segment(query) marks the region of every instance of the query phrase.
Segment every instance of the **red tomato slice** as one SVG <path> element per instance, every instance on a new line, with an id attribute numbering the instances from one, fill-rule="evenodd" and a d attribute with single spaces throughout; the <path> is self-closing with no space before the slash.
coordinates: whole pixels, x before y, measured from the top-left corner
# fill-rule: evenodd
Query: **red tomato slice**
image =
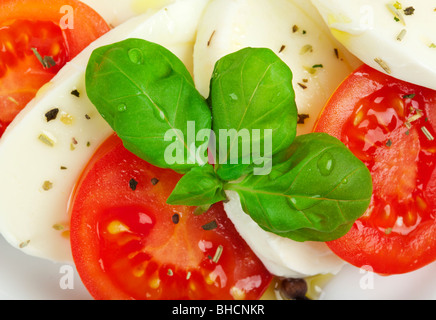
<path id="1" fill-rule="evenodd" d="M 73 58 L 89 44 L 110 29 L 104 20 L 94 11 L 80 1 L 72 0 L 2 0 L 0 14 L 0 138 L 6 128 L 19 112 L 33 98 L 40 87 L 50 80 L 67 62 Z M 54 59 L 45 65 L 37 58 L 38 53 L 41 59 L 48 57 Z"/>
<path id="2" fill-rule="evenodd" d="M 325 107 L 315 127 L 315 131 L 327 132 L 341 140 L 349 147 L 351 151 L 365 163 L 371 171 L 374 187 L 373 197 L 369 208 L 362 218 L 357 221 L 350 232 L 342 238 L 328 243 L 329 247 L 339 256 L 355 266 L 370 268 L 379 274 L 398 274 L 410 272 L 435 261 L 436 257 L 436 129 L 436 91 L 394 79 L 366 66 L 362 66 L 343 82 Z"/>
<path id="3" fill-rule="evenodd" d="M 224 212 L 222 203 L 214 205 L 208 212 L 201 215 L 194 215 L 194 208 L 183 206 L 171 206 L 165 203 L 181 176 L 170 170 L 166 170 L 155 167 L 138 158 L 126 150 L 118 138 L 114 135 L 101 147 L 87 167 L 74 193 L 71 214 L 71 242 L 74 261 L 84 284 L 95 299 L 117 299 L 158 300 L 256 299 L 260 298 L 273 278 L 240 236 Z"/>

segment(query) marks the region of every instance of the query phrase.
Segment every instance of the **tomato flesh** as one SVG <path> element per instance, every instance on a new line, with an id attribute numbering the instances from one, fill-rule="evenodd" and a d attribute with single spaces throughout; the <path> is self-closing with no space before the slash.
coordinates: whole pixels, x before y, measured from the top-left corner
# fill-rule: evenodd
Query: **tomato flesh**
<path id="1" fill-rule="evenodd" d="M 51 22 L 36 22 L 21 20 L 10 25 L 0 28 L 0 41 L 3 45 L 3 49 L 0 52 L 0 77 L 1 81 L 0 94 L 0 107 L 1 113 L 0 128 L 5 129 L 8 124 L 13 120 L 18 112 L 35 96 L 38 89 L 52 78 L 58 71 L 70 58 L 69 52 L 63 37 L 60 27 Z M 43 57 L 48 56 L 52 57 L 56 65 L 49 68 L 44 68 L 32 49 L 36 50 Z"/>
<path id="2" fill-rule="evenodd" d="M 195 215 L 193 207 L 167 205 L 166 200 L 181 177 L 172 171 L 157 168 L 145 162 L 128 152 L 117 137 L 112 137 L 102 147 L 88 166 L 75 192 L 71 216 L 71 240 L 74 259 L 82 281 L 96 299 L 139 299 L 165 300 L 184 299 L 200 300 L 211 299 L 259 299 L 268 287 L 272 277 L 237 232 L 225 213 L 221 202 L 202 215 Z"/>
<path id="3" fill-rule="evenodd" d="M 359 267 L 366 266 L 381 274 L 395 274 L 413 271 L 435 260 L 436 256 L 435 188 L 436 166 L 435 122 L 436 95 L 435 91 L 393 79 L 364 65 L 357 70 L 340 86 L 323 111 L 314 130 L 330 133 L 343 141 L 357 157 L 365 163 L 372 174 L 374 191 L 370 206 L 367 211 L 354 225 L 351 231 L 342 238 L 328 243 L 329 247 L 342 258 Z"/>
<path id="4" fill-rule="evenodd" d="M 69 61 L 73 58 L 91 42 L 108 31 L 109 27 L 100 16 L 87 6 L 75 0 L 62 1 L 28 0 L 24 1 L 12 0 L 4 0 L 2 4 L 2 11 L 0 15 L 0 137 L 15 117 L 36 94 L 43 85 L 51 80 L 56 73 Z M 61 18 L 60 9 L 63 5 L 67 5 L 74 10 L 76 19 L 75 23 L 76 27 L 71 29 L 63 29 L 60 24 Z M 46 57 L 50 57 L 50 63 L 44 65 L 41 61 Z M 88 34 L 82 34 L 86 30 Z M 40 59 L 36 56 L 40 54 Z"/>

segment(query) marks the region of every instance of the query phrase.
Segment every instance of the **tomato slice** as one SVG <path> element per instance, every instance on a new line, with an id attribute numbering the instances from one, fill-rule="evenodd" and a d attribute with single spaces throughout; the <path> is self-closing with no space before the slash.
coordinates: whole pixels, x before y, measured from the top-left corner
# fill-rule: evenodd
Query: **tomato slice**
<path id="1" fill-rule="evenodd" d="M 328 243 L 329 247 L 339 256 L 355 266 L 369 268 L 380 274 L 398 274 L 411 272 L 436 260 L 436 139 L 436 91 L 394 79 L 367 66 L 362 66 L 346 79 L 330 99 L 323 111 L 315 127 L 315 131 L 326 132 L 331 134 L 344 142 L 356 156 L 362 160 L 371 171 L 374 187 L 373 197 L 368 210 L 354 225 L 351 231 L 342 238 Z"/>
<path id="2" fill-rule="evenodd" d="M 39 88 L 50 80 L 67 62 L 73 58 L 88 45 L 110 29 L 106 22 L 94 11 L 80 1 L 72 0 L 2 0 L 0 14 L 0 137 L 10 123 L 15 117 L 36 94 Z M 45 56 L 51 58 L 43 65 Z"/>
<path id="3" fill-rule="evenodd" d="M 74 260 L 82 280 L 94 298 L 99 299 L 175 300 L 242 299 L 252 300 L 260 298 L 273 278 L 238 233 L 226 215 L 222 203 L 215 204 L 208 212 L 195 216 L 193 207 L 167 205 L 166 200 L 181 177 L 171 170 L 157 168 L 136 157 L 125 149 L 118 137 L 113 136 L 104 143 L 88 165 L 74 193 L 71 212 L 71 243 Z"/>

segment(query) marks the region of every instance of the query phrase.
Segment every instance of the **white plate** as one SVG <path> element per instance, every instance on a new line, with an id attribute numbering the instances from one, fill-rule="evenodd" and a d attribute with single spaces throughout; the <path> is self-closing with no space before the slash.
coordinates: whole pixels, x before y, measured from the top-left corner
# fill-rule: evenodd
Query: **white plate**
<path id="1" fill-rule="evenodd" d="M 75 266 L 56 263 L 29 256 L 10 246 L 4 239 L 0 236 L 0 300 L 88 300 L 93 299 L 83 285 L 74 267 Z M 434 263 L 415 272 L 403 275 L 384 277 L 373 274 L 348 265 L 322 289 L 321 300 L 431 300 L 436 299 L 436 264 Z"/>
<path id="2" fill-rule="evenodd" d="M 381 276 L 347 265 L 343 269 L 338 276 L 334 277 L 324 288 L 321 299 L 326 300 L 431 300 L 436 299 L 436 264 L 434 263 L 417 271 L 407 274 L 391 276 Z"/>
<path id="3" fill-rule="evenodd" d="M 14 248 L 10 245 L 0 235 L 0 300 L 87 300 L 92 299 L 80 279 L 73 265 L 54 263 L 50 261 L 29 256 Z"/>

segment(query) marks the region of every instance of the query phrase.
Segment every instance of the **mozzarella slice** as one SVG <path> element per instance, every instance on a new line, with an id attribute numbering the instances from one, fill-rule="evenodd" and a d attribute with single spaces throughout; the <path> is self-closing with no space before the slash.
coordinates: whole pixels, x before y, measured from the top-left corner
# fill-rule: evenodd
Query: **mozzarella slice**
<path id="1" fill-rule="evenodd" d="M 294 76 L 293 83 L 296 94 L 296 100 L 299 113 L 309 115 L 304 124 L 298 127 L 299 134 L 307 133 L 311 131 L 321 109 L 336 88 L 361 62 L 349 54 L 333 37 L 316 10 L 307 0 L 213 0 L 208 6 L 200 24 L 194 52 L 194 76 L 198 90 L 206 97 L 209 95 L 209 83 L 216 61 L 222 57 L 245 47 L 266 47 L 272 49 L 292 70 Z"/>
<path id="2" fill-rule="evenodd" d="M 436 89 L 436 31 L 436 21 L 435 2 L 431 0 L 414 1 L 410 0 L 403 1 L 355 0 L 351 1 L 335 0 L 312 0 L 335 37 L 347 48 L 365 63 L 378 70 L 399 79 L 434 89 Z"/>
<path id="3" fill-rule="evenodd" d="M 114 27 L 117 26 L 131 18 L 149 11 L 150 10 L 156 11 L 167 5 L 173 3 L 178 0 L 127 0 L 123 1 L 115 0 L 80 0 L 92 8 L 97 12 L 105 19 L 107 23 Z"/>
<path id="4" fill-rule="evenodd" d="M 234 224 L 237 230 L 254 252 L 264 264 L 267 269 L 273 274 L 280 277 L 293 278 L 312 276 L 322 274 L 337 274 L 341 269 L 345 263 L 341 260 L 327 247 L 325 243 L 313 242 L 296 242 L 265 231 L 244 212 L 241 206 L 239 195 L 235 192 L 231 191 L 226 193 L 229 201 L 224 204 L 224 208 L 229 218 Z"/>
<path id="5" fill-rule="evenodd" d="M 71 192 L 81 172 L 100 143 L 104 141 L 112 132 L 107 123 L 103 120 L 87 97 L 85 91 L 84 76 L 89 56 L 95 48 L 132 37 L 142 38 L 159 43 L 171 50 L 188 65 L 192 65 L 193 44 L 199 19 L 208 0 L 180 0 L 154 14 L 134 18 L 114 29 L 93 43 L 73 60 L 65 66 L 51 82 L 41 89 L 37 96 L 18 116 L 8 128 L 0 141 L 0 231 L 9 243 L 31 255 L 56 261 L 72 262 L 72 258 L 68 236 L 68 203 Z M 56 119 L 52 119 L 57 109 Z"/>
<path id="6" fill-rule="evenodd" d="M 306 0 L 214 0 L 208 5 L 199 27 L 197 41 L 194 50 L 194 75 L 197 87 L 205 97 L 209 95 L 209 81 L 216 61 L 223 56 L 247 46 L 271 48 L 291 67 L 294 77 L 293 82 L 296 93 L 296 100 L 299 113 L 310 115 L 304 125 L 298 125 L 298 135 L 310 132 L 320 111 L 335 89 L 361 62 L 347 52 L 332 36 L 314 7 Z M 338 258 L 322 243 L 299 243 L 265 232 L 242 210 L 238 195 L 229 193 L 229 201 L 225 206 L 225 210 L 239 232 L 273 275 L 288 277 L 300 277 L 326 273 L 337 273 L 343 265 L 343 261 Z"/>

